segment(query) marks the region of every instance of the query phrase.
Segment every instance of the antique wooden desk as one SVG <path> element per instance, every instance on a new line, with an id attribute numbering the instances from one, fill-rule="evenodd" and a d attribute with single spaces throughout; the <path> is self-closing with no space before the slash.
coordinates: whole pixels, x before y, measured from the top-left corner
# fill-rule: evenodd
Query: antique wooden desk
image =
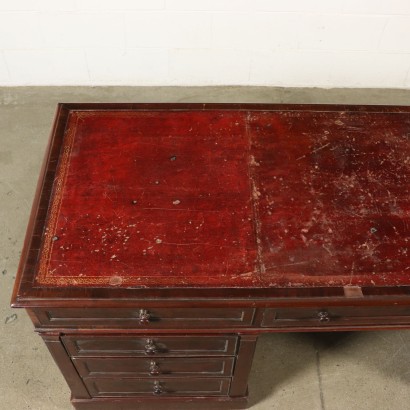
<path id="1" fill-rule="evenodd" d="M 409 199 L 410 156 L 410 107 L 309 105 L 107 104 L 60 104 L 58 108 L 32 212 L 11 305 L 26 308 L 72 391 L 72 404 L 78 409 L 198 409 L 246 407 L 247 381 L 258 334 L 266 332 L 410 328 Z"/>

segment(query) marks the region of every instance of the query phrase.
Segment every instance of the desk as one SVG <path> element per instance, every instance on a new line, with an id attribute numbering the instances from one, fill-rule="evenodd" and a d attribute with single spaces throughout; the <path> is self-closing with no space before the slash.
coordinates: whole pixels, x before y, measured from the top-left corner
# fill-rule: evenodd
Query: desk
<path id="1" fill-rule="evenodd" d="M 279 105 L 233 104 L 59 104 L 38 185 L 11 304 L 26 309 L 70 387 L 74 407 L 79 410 L 138 409 L 246 408 L 247 404 L 247 382 L 258 334 L 269 332 L 391 329 L 410 328 L 410 268 L 409 264 L 410 218 L 409 193 L 410 167 L 410 107 L 389 106 Z"/>

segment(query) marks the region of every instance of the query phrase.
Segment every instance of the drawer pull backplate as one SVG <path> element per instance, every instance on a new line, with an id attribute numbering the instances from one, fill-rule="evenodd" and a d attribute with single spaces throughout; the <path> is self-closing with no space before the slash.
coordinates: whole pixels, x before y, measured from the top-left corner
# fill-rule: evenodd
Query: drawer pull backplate
<path id="1" fill-rule="evenodd" d="M 147 339 L 146 342 L 145 349 L 145 353 L 149 355 L 155 354 L 158 353 L 158 349 L 153 340 L 154 339 Z"/>
<path id="2" fill-rule="evenodd" d="M 147 310 L 144 309 L 140 309 L 139 312 L 139 322 L 141 325 L 145 325 L 149 324 L 151 315 L 150 314 Z"/>
<path id="3" fill-rule="evenodd" d="M 153 392 L 155 395 L 159 395 L 163 393 L 164 392 L 162 387 L 159 381 L 155 381 L 154 384 L 153 388 Z"/>
<path id="4" fill-rule="evenodd" d="M 322 323 L 326 323 L 330 321 L 330 317 L 328 312 L 326 311 L 320 311 L 317 316 L 318 316 L 319 321 Z"/>
<path id="5" fill-rule="evenodd" d="M 150 363 L 149 370 L 149 374 L 152 375 L 159 375 L 161 372 L 160 368 L 156 362 L 152 360 Z"/>

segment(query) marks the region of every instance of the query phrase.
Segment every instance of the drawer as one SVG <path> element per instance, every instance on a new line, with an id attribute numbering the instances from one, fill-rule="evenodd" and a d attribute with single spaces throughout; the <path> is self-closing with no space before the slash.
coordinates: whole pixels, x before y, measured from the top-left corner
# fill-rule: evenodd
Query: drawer
<path id="1" fill-rule="evenodd" d="M 238 336 L 141 336 L 73 336 L 64 336 L 61 338 L 66 348 L 70 355 L 78 357 L 105 357 L 128 356 L 173 356 L 177 357 L 182 356 L 225 356 L 234 355 L 236 351 Z"/>
<path id="2" fill-rule="evenodd" d="M 205 378 L 169 379 L 143 379 L 121 378 L 88 378 L 83 381 L 92 397 L 106 397 L 119 396 L 126 397 L 143 395 L 164 396 L 220 396 L 228 394 L 230 385 L 230 378 Z"/>
<path id="3" fill-rule="evenodd" d="M 364 307 L 356 306 L 342 306 L 327 308 L 320 307 L 314 308 L 270 308 L 265 310 L 262 322 L 262 327 L 301 327 L 334 326 L 365 325 L 374 326 L 381 325 L 410 324 L 410 306 L 368 306 Z"/>
<path id="4" fill-rule="evenodd" d="M 232 375 L 234 361 L 234 357 L 178 358 L 135 358 L 131 357 L 123 358 L 118 357 L 114 358 L 77 358 L 72 359 L 79 373 L 83 377 L 168 377 L 205 377 L 209 376 L 214 377 L 228 377 Z"/>
<path id="5" fill-rule="evenodd" d="M 255 309 L 250 308 L 141 308 L 126 308 L 105 309 L 89 308 L 80 309 L 72 308 L 65 308 L 35 309 L 34 311 L 41 325 L 49 327 L 87 327 L 91 326 L 95 327 L 102 326 L 114 328 L 151 328 L 155 329 L 160 328 L 198 328 L 252 326 Z"/>

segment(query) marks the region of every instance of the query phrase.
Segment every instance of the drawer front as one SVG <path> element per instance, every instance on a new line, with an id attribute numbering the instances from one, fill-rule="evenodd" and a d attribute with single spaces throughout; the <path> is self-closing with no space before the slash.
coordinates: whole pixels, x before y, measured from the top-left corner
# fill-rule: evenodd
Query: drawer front
<path id="1" fill-rule="evenodd" d="M 86 357 L 143 356 L 145 357 L 166 356 L 224 356 L 235 355 L 238 336 L 138 336 L 74 336 L 64 336 L 61 338 L 70 355 L 78 357 Z"/>
<path id="2" fill-rule="evenodd" d="M 89 392 L 92 397 L 108 397 L 119 396 L 126 397 L 143 395 L 160 396 L 217 396 L 228 395 L 230 383 L 230 378 L 198 378 L 176 379 L 143 379 L 121 378 L 89 378 L 84 380 L 86 386 Z"/>
<path id="3" fill-rule="evenodd" d="M 128 308 L 104 309 L 98 309 L 94 308 L 82 309 L 65 308 L 37 309 L 35 311 L 40 324 L 49 327 L 68 327 L 91 326 L 95 327 L 102 326 L 108 326 L 112 328 L 165 328 L 196 328 L 252 326 L 255 309 L 251 308 L 154 308 L 150 309 L 142 307 L 133 309 Z"/>
<path id="4" fill-rule="evenodd" d="M 355 306 L 342 306 L 338 307 L 325 308 L 321 307 L 315 308 L 270 308 L 265 310 L 262 322 L 262 327 L 310 327 L 327 326 L 372 325 L 376 326 L 379 325 L 410 324 L 410 306 L 361 307 Z"/>
<path id="5" fill-rule="evenodd" d="M 181 358 L 120 358 L 73 358 L 73 361 L 79 373 L 83 377 L 188 377 L 205 377 L 209 376 L 214 377 L 231 377 L 233 369 L 234 359 L 233 357 Z"/>

